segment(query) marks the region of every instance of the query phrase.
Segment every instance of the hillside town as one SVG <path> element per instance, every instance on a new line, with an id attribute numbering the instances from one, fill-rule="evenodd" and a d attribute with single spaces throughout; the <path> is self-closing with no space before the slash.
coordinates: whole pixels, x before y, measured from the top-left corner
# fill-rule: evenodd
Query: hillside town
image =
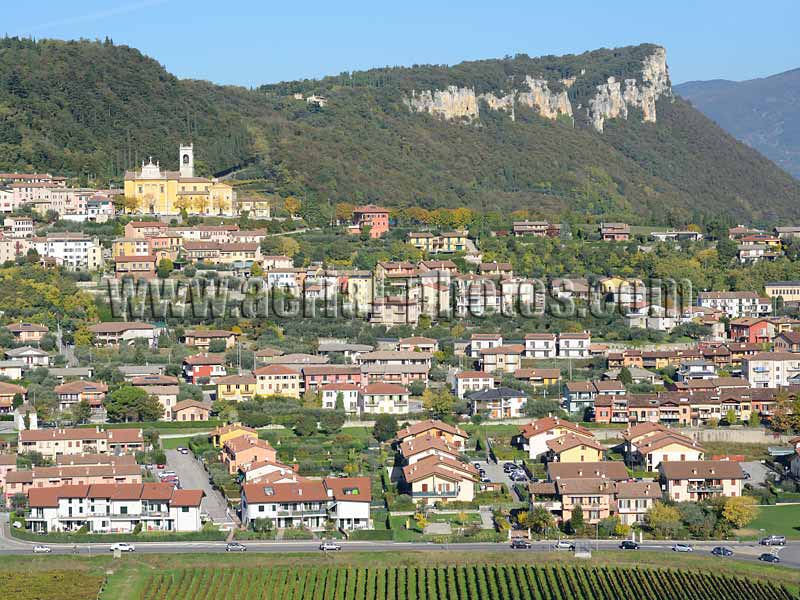
<path id="1" fill-rule="evenodd" d="M 304 539 L 501 541 L 594 535 L 614 539 L 673 538 L 678 534 L 705 540 L 747 531 L 761 504 L 789 499 L 800 491 L 800 281 L 775 280 L 751 290 L 693 290 L 691 284 L 647 281 L 624 270 L 593 275 L 535 277 L 493 250 L 497 244 L 566 244 L 574 228 L 527 217 L 476 236 L 472 213 L 441 213 L 447 224 L 408 223 L 394 211 L 372 204 L 343 208 L 328 228 L 310 228 L 290 203 L 246 196 L 225 181 L 195 176 L 193 145 L 179 146 L 179 171 L 166 171 L 152 157 L 125 175 L 124 189 L 73 188 L 66 177 L 35 173 L 0 173 L 0 205 L 5 214 L 0 250 L 9 286 L 32 273 L 44 283 L 62 277 L 72 307 L 64 312 L 57 287 L 3 310 L 0 371 L 0 488 L 17 536 L 143 536 L 169 533 L 239 541 Z M 698 227 L 633 232 L 627 223 L 601 222 L 580 231 L 581 243 L 651 252 L 725 246 L 739 265 L 783 259 L 800 229 L 783 225 L 767 232 L 739 226 L 712 242 Z M 378 257 L 354 268 L 331 255 L 336 244 L 374 244 Z M 704 506 L 711 524 L 699 529 L 689 514 L 688 505 Z M 247 302 L 271 298 L 267 312 L 244 313 Z M 220 311 L 198 311 L 198 306 L 215 303 L 223 290 Z"/>

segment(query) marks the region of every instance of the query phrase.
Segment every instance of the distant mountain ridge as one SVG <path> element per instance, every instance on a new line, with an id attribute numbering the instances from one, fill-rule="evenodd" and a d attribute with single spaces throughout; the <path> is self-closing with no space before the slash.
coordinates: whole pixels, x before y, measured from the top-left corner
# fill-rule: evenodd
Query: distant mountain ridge
<path id="1" fill-rule="evenodd" d="M 767 77 L 743 81 L 716 80 L 688 82 L 674 87 L 675 92 L 738 139 L 759 151 L 796 177 L 800 179 L 800 68 Z"/>
<path id="2" fill-rule="evenodd" d="M 769 223 L 792 218 L 800 201 L 800 184 L 752 149 L 737 141 L 671 92 L 665 50 L 652 44 L 590 51 L 579 55 L 532 57 L 526 55 L 461 63 L 453 66 L 421 65 L 350 72 L 323 78 L 265 85 L 255 90 L 175 78 L 156 62 L 134 49 L 106 42 L 0 39 L 0 170 L 44 169 L 103 182 L 119 182 L 123 173 L 150 155 L 168 169 L 177 169 L 177 147 L 180 142 L 194 141 L 197 170 L 205 175 L 228 170 L 242 194 L 263 193 L 300 196 L 307 219 L 326 223 L 335 202 L 377 202 L 389 206 L 458 207 L 508 212 L 522 208 L 542 217 L 619 220 L 638 223 L 683 225 L 719 215 L 742 222 Z"/>

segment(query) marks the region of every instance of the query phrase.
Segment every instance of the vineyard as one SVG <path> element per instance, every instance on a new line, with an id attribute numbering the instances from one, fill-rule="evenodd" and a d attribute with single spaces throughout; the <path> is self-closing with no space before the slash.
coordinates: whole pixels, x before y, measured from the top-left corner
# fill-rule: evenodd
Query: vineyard
<path id="1" fill-rule="evenodd" d="M 308 567 L 176 569 L 149 576 L 140 595 L 140 600 L 234 600 L 274 599 L 293 600 L 424 600 L 445 599 L 470 600 L 487 598 L 509 600 L 716 600 L 793 600 L 793 595 L 786 589 L 771 583 L 705 572 L 657 569 L 551 565 L 536 566 L 518 565 L 482 565 L 426 567 Z"/>

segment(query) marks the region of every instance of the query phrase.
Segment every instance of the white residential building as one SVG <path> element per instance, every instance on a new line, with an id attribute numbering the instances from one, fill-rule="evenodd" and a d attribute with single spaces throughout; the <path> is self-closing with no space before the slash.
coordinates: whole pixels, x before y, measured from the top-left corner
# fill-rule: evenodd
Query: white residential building
<path id="1" fill-rule="evenodd" d="M 404 387 L 400 385 L 387 383 L 374 383 L 366 386 L 362 389 L 359 402 L 362 413 L 379 414 L 387 413 L 390 414 L 408 414 L 409 410 L 409 391 Z"/>
<path id="2" fill-rule="evenodd" d="M 496 384 L 494 375 L 483 371 L 463 371 L 456 374 L 454 380 L 456 397 L 463 400 L 468 393 L 489 389 L 494 389 Z"/>
<path id="3" fill-rule="evenodd" d="M 357 385 L 352 383 L 332 383 L 323 385 L 320 389 L 322 394 L 322 408 L 334 410 L 336 407 L 337 399 L 341 393 L 343 403 L 343 407 L 345 412 L 350 415 L 354 415 L 359 413 L 359 393 L 361 388 Z"/>
<path id="4" fill-rule="evenodd" d="M 560 333 L 558 343 L 558 358 L 570 358 L 579 359 L 590 358 L 591 354 L 590 355 L 591 336 L 589 332 L 584 332 L 580 333 Z"/>
<path id="5" fill-rule="evenodd" d="M 800 353 L 784 352 L 763 352 L 752 356 L 744 358 L 742 370 L 750 386 L 754 388 L 777 388 L 800 384 Z"/>
<path id="6" fill-rule="evenodd" d="M 530 333 L 525 335 L 524 339 L 525 345 L 525 354 L 526 358 L 542 359 L 553 358 L 557 357 L 557 338 L 556 334 L 544 333 Z"/>
<path id="7" fill-rule="evenodd" d="M 698 292 L 698 305 L 704 307 L 723 311 L 729 318 L 768 316 L 772 311 L 772 307 L 768 298 L 760 298 L 757 293 L 751 291 L 725 292 L 716 291 L 712 292 Z"/>
<path id="8" fill-rule="evenodd" d="M 61 233 L 57 234 L 48 234 L 46 238 L 34 238 L 31 243 L 32 247 L 37 250 L 40 256 L 55 260 L 56 263 L 74 271 L 97 271 L 103 267 L 102 248 L 96 238 L 90 238 L 82 234 L 70 233 Z"/>
<path id="9" fill-rule="evenodd" d="M 30 515 L 26 519 L 32 531 L 42 533 L 76 531 L 86 526 L 90 533 L 132 533 L 140 523 L 143 531 L 195 532 L 201 529 L 201 504 L 204 494 L 203 490 L 180 490 L 167 483 L 124 483 L 119 484 L 70 485 L 47 488 L 32 488 L 29 492 Z"/>

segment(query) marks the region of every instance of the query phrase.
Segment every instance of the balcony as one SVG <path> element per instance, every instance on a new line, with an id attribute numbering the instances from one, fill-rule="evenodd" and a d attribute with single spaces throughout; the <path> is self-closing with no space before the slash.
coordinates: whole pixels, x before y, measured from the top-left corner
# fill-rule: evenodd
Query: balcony
<path id="1" fill-rule="evenodd" d="M 723 485 L 708 485 L 702 484 L 688 487 L 688 492 L 693 493 L 722 493 L 723 489 Z"/>
<path id="2" fill-rule="evenodd" d="M 459 490 L 458 489 L 454 490 L 434 491 L 412 491 L 411 494 L 412 497 L 426 498 L 430 497 L 453 498 L 458 496 Z"/>
<path id="3" fill-rule="evenodd" d="M 562 502 L 558 501 L 534 501 L 530 504 L 535 507 L 542 507 L 551 512 L 557 512 L 562 510 Z"/>
<path id="4" fill-rule="evenodd" d="M 327 517 L 327 512 L 325 508 L 318 508 L 320 509 L 302 510 L 280 510 L 276 513 L 278 517 L 295 517 L 299 518 L 312 517 Z"/>

